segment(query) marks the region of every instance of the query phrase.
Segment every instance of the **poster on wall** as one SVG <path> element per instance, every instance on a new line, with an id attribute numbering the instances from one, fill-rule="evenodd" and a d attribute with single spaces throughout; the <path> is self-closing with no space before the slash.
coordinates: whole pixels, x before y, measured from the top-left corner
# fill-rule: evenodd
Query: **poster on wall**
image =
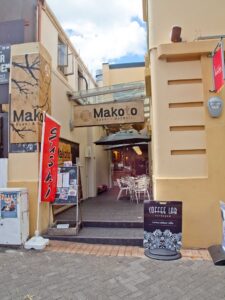
<path id="1" fill-rule="evenodd" d="M 72 161 L 72 154 L 71 145 L 63 142 L 61 141 L 59 142 L 59 146 L 58 153 L 59 151 L 58 158 L 58 165 L 61 166 L 62 166 L 65 161 Z"/>
<path id="2" fill-rule="evenodd" d="M 3 218 L 17 218 L 17 199 L 18 193 L 14 192 L 1 192 L 0 195 L 0 204 L 1 212 L 0 217 Z"/>
<path id="3" fill-rule="evenodd" d="M 145 249 L 166 249 L 172 251 L 180 251 L 182 244 L 182 202 L 178 201 L 158 202 L 160 201 L 144 201 L 144 242 L 143 244 Z"/>
<path id="4" fill-rule="evenodd" d="M 55 198 L 54 205 L 67 205 L 75 204 L 77 203 L 78 195 L 78 171 L 77 166 L 72 166 L 70 167 L 59 167 L 58 169 L 57 186 L 57 190 Z"/>

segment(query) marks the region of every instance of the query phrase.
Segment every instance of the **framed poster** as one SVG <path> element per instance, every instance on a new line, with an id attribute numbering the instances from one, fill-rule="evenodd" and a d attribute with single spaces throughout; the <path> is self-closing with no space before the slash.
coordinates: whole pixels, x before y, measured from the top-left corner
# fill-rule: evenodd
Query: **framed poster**
<path id="1" fill-rule="evenodd" d="M 1 212 L 0 217 L 3 218 L 17 218 L 17 201 L 18 193 L 16 192 L 1 192 L 0 195 L 0 204 Z"/>
<path id="2" fill-rule="evenodd" d="M 144 249 L 165 249 L 173 251 L 179 251 L 182 245 L 182 202 L 178 201 L 158 202 L 160 201 L 145 201 L 144 204 Z"/>
<path id="3" fill-rule="evenodd" d="M 75 204 L 77 203 L 78 195 L 78 170 L 77 166 L 72 166 L 70 167 L 59 167 L 58 169 L 57 184 L 57 191 L 55 199 L 56 200 L 52 203 L 55 205 L 60 205 Z"/>

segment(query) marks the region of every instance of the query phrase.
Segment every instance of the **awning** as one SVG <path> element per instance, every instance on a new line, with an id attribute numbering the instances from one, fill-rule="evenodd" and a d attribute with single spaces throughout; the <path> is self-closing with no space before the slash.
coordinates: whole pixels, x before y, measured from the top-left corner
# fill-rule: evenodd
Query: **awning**
<path id="1" fill-rule="evenodd" d="M 148 145 L 148 142 L 138 142 L 140 143 L 135 143 L 123 144 L 113 145 L 109 145 L 104 148 L 105 152 L 107 150 L 111 150 L 123 148 L 137 146 L 144 146 Z"/>
<path id="2" fill-rule="evenodd" d="M 109 135 L 101 138 L 97 141 L 94 143 L 97 145 L 118 145 L 131 144 L 143 142 L 148 142 L 152 139 L 146 135 L 141 134 L 134 130 L 130 130 L 126 131 L 120 131 L 114 134 Z"/>

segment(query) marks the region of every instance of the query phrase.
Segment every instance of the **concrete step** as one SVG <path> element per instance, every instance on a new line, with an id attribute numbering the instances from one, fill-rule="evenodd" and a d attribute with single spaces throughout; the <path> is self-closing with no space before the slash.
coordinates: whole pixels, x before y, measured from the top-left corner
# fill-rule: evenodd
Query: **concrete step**
<path id="1" fill-rule="evenodd" d="M 94 227 L 111 228 L 143 228 L 144 226 L 143 222 L 125 221 L 83 221 L 82 223 L 83 227 Z"/>
<path id="2" fill-rule="evenodd" d="M 46 234 L 44 237 L 54 240 L 59 240 L 79 242 L 95 244 L 121 245 L 132 246 L 143 246 L 143 234 L 144 236 L 143 228 L 118 228 L 96 227 L 84 227 L 79 231 L 78 235 L 54 235 L 54 236 Z"/>
<path id="3" fill-rule="evenodd" d="M 99 221 L 85 220 L 87 221 L 82 221 L 82 227 L 94 227 L 111 228 L 142 228 L 144 227 L 144 223 L 141 221 Z M 58 224 L 68 224 L 71 226 L 69 227 L 75 226 L 75 221 L 61 220 L 59 222 L 59 220 L 55 223 Z"/>

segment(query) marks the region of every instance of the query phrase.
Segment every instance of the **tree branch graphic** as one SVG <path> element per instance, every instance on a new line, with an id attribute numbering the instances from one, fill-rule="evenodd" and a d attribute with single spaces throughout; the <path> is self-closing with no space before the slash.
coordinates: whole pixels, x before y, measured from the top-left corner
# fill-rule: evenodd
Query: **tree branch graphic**
<path id="1" fill-rule="evenodd" d="M 14 88 L 19 89 L 20 94 L 24 94 L 27 98 L 27 96 L 33 94 L 33 92 L 27 87 L 34 87 L 39 85 L 37 84 L 38 83 L 34 84 L 33 84 L 29 82 L 25 81 L 18 81 L 14 79 L 11 79 L 12 83 L 14 83 L 16 87 Z"/>
<path id="2" fill-rule="evenodd" d="M 12 126 L 13 131 L 15 131 L 18 135 L 20 138 L 24 139 L 25 135 L 25 134 L 20 133 L 23 132 L 31 132 L 35 133 L 36 131 L 30 128 L 30 130 L 28 127 L 28 129 L 25 127 L 24 127 L 21 129 L 17 128 L 14 124 L 10 123 L 11 128 Z"/>
<path id="3" fill-rule="evenodd" d="M 26 141 L 32 137 L 32 141 L 39 138 L 37 134 L 38 130 L 35 126 L 41 121 L 39 118 L 40 114 L 39 110 L 43 110 L 48 111 L 50 106 L 51 71 L 49 64 L 46 61 L 38 52 L 34 54 L 27 54 L 15 57 L 12 63 L 13 68 L 12 73 L 12 88 L 13 92 L 12 97 L 12 112 L 13 110 L 12 121 L 10 124 L 11 132 L 13 132 L 13 138 L 17 144 L 19 138 L 23 140 L 22 143 L 26 143 Z M 21 108 L 25 106 L 25 110 Z M 29 131 L 29 135 L 26 135 Z"/>
<path id="4" fill-rule="evenodd" d="M 44 103 L 41 105 L 32 105 L 32 108 L 37 109 L 41 109 L 42 111 L 45 107 L 45 111 L 48 112 L 49 106 L 49 92 L 51 81 L 50 79 L 47 84 L 47 86 L 45 92 L 44 99 Z"/>
<path id="5" fill-rule="evenodd" d="M 26 98 L 34 93 L 32 88 L 37 87 L 38 87 L 39 83 L 38 79 L 35 75 L 35 71 L 39 71 L 40 67 L 40 60 L 38 56 L 31 62 L 29 62 L 29 57 L 27 53 L 24 57 L 25 57 L 25 62 L 23 63 L 12 62 L 12 65 L 16 68 L 18 68 L 24 71 L 29 76 L 27 80 L 18 80 L 14 75 L 14 78 L 12 78 L 12 82 L 13 84 L 12 88 L 18 89 L 19 93 L 24 95 L 27 97 Z"/>
<path id="6" fill-rule="evenodd" d="M 12 65 L 15 67 L 21 68 L 22 70 L 28 74 L 30 74 L 33 79 L 37 82 L 38 82 L 38 77 L 37 79 L 33 71 L 41 70 L 40 69 L 40 62 L 39 57 L 36 57 L 34 61 L 30 64 L 28 57 L 28 54 L 25 54 L 25 64 L 20 63 L 12 62 Z"/>

